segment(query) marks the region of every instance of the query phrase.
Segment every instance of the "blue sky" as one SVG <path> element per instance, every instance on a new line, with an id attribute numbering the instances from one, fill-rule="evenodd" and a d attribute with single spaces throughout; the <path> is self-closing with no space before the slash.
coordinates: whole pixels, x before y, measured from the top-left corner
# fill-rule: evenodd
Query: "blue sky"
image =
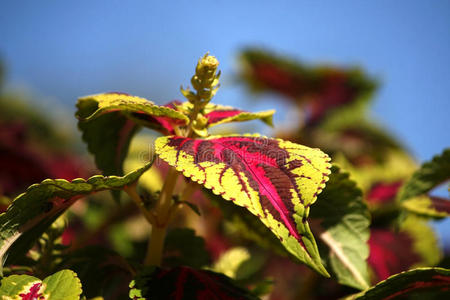
<path id="1" fill-rule="evenodd" d="M 178 90 L 180 84 L 188 84 L 197 59 L 207 51 L 218 56 L 225 79 L 236 70 L 236 54 L 244 46 L 261 46 L 311 63 L 330 62 L 339 65 L 360 65 L 381 81 L 382 85 L 374 101 L 374 114 L 381 123 L 399 137 L 420 161 L 426 160 L 450 144 L 450 124 L 448 117 L 450 110 L 450 1 L 322 1 L 205 1 L 109 1 L 0 1 L 0 56 L 7 64 L 10 84 L 25 86 L 39 95 L 61 101 L 71 112 L 78 96 L 104 91 L 124 91 L 149 98 L 160 103 L 180 97 Z M 243 89 L 226 80 L 215 101 L 252 109 L 271 108 L 274 101 L 251 102 Z M 284 119 L 286 108 L 279 104 L 277 120 Z"/>
<path id="2" fill-rule="evenodd" d="M 248 101 L 249 96 L 242 87 L 237 86 L 229 79 L 236 69 L 236 54 L 245 46 L 261 46 L 309 63 L 328 62 L 340 65 L 360 65 L 382 83 L 373 105 L 373 114 L 381 123 L 403 141 L 419 161 L 427 160 L 450 145 L 450 1 L 223 1 L 28 1 L 0 1 L 0 57 L 7 65 L 10 86 L 25 86 L 34 93 L 59 103 L 71 113 L 78 96 L 106 91 L 122 91 L 146 97 L 159 103 L 182 97 L 178 91 L 180 84 L 188 84 L 198 58 L 208 51 L 219 58 L 225 79 L 215 101 L 252 110 L 272 108 L 275 103 L 269 98 L 259 102 Z M 275 104 L 278 111 L 276 121 L 281 122 L 289 109 L 284 104 Z"/>

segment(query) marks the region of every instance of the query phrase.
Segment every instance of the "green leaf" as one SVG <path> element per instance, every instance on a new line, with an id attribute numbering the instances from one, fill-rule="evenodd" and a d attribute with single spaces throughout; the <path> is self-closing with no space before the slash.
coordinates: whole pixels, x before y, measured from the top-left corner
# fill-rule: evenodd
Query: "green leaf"
<path id="1" fill-rule="evenodd" d="M 40 279 L 27 275 L 12 275 L 2 279 L 0 290 L 0 298 L 5 300 L 10 299 L 25 299 L 66 300 L 79 300 L 82 292 L 81 284 L 75 272 L 68 270 L 63 270 L 47 277 L 42 282 Z"/>
<path id="2" fill-rule="evenodd" d="M 320 236 L 320 241 L 327 246 L 318 248 L 322 249 L 321 257 L 326 258 L 327 263 L 339 283 L 359 289 L 365 289 L 369 287 L 370 283 L 368 269 L 366 261 L 369 255 L 369 248 L 367 244 L 369 236 L 370 215 L 367 206 L 363 200 L 362 193 L 354 181 L 349 178 L 349 174 L 341 171 L 335 164 L 331 169 L 332 173 L 326 187 L 318 197 L 316 204 L 312 207 L 310 217 L 314 234 Z"/>
<path id="3" fill-rule="evenodd" d="M 258 298 L 246 290 L 238 286 L 233 280 L 222 274 L 204 270 L 198 270 L 183 266 L 170 269 L 163 269 L 155 267 L 149 268 L 138 274 L 136 278 L 130 283 L 130 298 L 134 300 L 150 300 L 154 299 L 177 300 L 188 300 L 195 299 L 199 300 L 220 299 L 247 300 L 245 299 L 256 300 Z"/>
<path id="4" fill-rule="evenodd" d="M 112 112 L 101 116 L 88 122 L 79 121 L 78 126 L 82 133 L 82 139 L 87 144 L 89 152 L 94 155 L 96 165 L 101 170 L 104 175 L 123 175 L 123 162 L 126 158 L 131 140 L 141 127 L 127 118 L 119 112 Z"/>
<path id="5" fill-rule="evenodd" d="M 87 180 L 79 178 L 75 179 L 71 182 L 61 179 L 47 179 L 38 184 L 31 185 L 25 192 L 18 196 L 8 208 L 6 212 L 0 215 L 0 259 L 3 264 L 8 254 L 10 262 L 27 252 L 38 237 L 67 209 L 76 201 L 82 197 L 93 193 L 105 190 L 118 190 L 137 181 L 144 172 L 151 167 L 152 161 L 141 168 L 122 177 L 113 176 L 107 177 L 99 175 L 93 176 Z"/>
<path id="6" fill-rule="evenodd" d="M 132 138 L 142 125 L 150 128 L 159 129 L 158 123 L 152 121 L 156 117 L 162 117 L 177 121 L 184 124 L 190 122 L 184 114 L 166 106 L 159 106 L 148 100 L 122 93 L 107 93 L 92 95 L 80 98 L 77 103 L 77 110 L 76 115 L 79 119 L 78 125 L 83 134 L 83 140 L 87 143 L 89 151 L 94 155 L 96 163 L 99 169 L 102 170 L 104 175 L 123 175 L 123 162 L 127 155 L 130 142 Z"/>
<path id="7" fill-rule="evenodd" d="M 446 297 L 450 296 L 450 270 L 441 268 L 419 268 L 394 275 L 372 287 L 366 291 L 360 293 L 346 298 L 346 300 L 353 300 L 404 299 L 408 299 L 413 296 L 417 299 L 443 299 Z"/>
<path id="8" fill-rule="evenodd" d="M 442 154 L 436 156 L 430 161 L 423 164 L 403 186 L 398 197 L 399 201 L 403 201 L 426 193 L 440 184 L 450 179 L 450 148 L 444 150 Z"/>
<path id="9" fill-rule="evenodd" d="M 212 136 L 205 139 L 193 139 L 176 136 L 158 138 L 155 142 L 156 153 L 165 161 L 189 178 L 211 190 L 225 199 L 245 208 L 254 215 L 258 216 L 263 224 L 268 227 L 281 242 L 285 248 L 300 260 L 324 276 L 329 276 L 321 262 L 315 240 L 307 222 L 310 207 L 316 200 L 317 196 L 325 186 L 330 170 L 329 157 L 322 151 L 279 139 L 266 138 L 255 135 L 245 135 L 243 136 Z"/>
<path id="10" fill-rule="evenodd" d="M 164 264 L 173 267 L 183 265 L 189 266 L 195 268 L 200 268 L 209 264 L 211 260 L 208 252 L 205 247 L 205 242 L 203 238 L 196 235 L 194 230 L 187 228 L 177 228 L 170 231 L 169 232 L 165 240 L 165 247 Z"/>

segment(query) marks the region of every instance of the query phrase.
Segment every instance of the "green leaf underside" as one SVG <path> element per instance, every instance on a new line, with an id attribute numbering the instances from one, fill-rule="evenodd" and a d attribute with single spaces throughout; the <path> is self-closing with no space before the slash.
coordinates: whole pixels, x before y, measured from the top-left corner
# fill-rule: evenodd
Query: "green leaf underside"
<path id="1" fill-rule="evenodd" d="M 189 300 L 193 299 L 202 300 L 220 300 L 224 299 L 235 300 L 254 300 L 259 299 L 248 291 L 238 286 L 233 280 L 222 274 L 204 270 L 198 270 L 183 266 L 167 270 L 155 267 L 147 269 L 140 273 L 130 284 L 130 298 L 134 300 L 148 300 L 155 299 L 178 300 Z"/>
<path id="2" fill-rule="evenodd" d="M 362 290 L 368 288 L 370 284 L 368 269 L 366 261 L 369 255 L 369 248 L 367 243 L 369 236 L 370 215 L 367 206 L 362 197 L 362 192 L 350 178 L 348 173 L 342 172 L 336 165 L 331 168 L 332 173 L 326 187 L 318 197 L 318 201 L 312 208 L 310 214 L 313 232 L 316 236 L 320 234 L 320 239 L 327 247 L 319 247 L 323 252 L 321 250 L 321 257 L 326 258 L 327 263 L 338 282 Z"/>
<path id="3" fill-rule="evenodd" d="M 62 179 L 47 179 L 38 184 L 31 185 L 25 192 L 18 196 L 8 208 L 6 212 L 0 215 L 0 259 L 4 262 L 8 251 L 10 258 L 19 256 L 23 254 L 32 246 L 34 242 L 53 222 L 58 217 L 77 200 L 84 196 L 97 192 L 105 190 L 118 190 L 137 181 L 140 176 L 151 166 L 152 161 L 141 168 L 130 173 L 122 177 L 114 176 L 106 177 L 99 175 L 93 176 L 87 180 L 78 178 L 70 182 Z"/>
<path id="4" fill-rule="evenodd" d="M 329 156 L 317 149 L 313 149 L 286 141 L 256 136 L 248 135 L 244 136 L 210 137 L 205 139 L 193 139 L 178 137 L 161 137 L 156 140 L 156 152 L 160 157 L 187 177 L 211 190 L 225 199 L 245 208 L 260 219 L 280 240 L 286 249 L 303 262 L 307 264 L 323 275 L 328 276 L 320 260 L 316 243 L 308 225 L 307 219 L 310 205 L 315 202 L 318 193 L 323 189 L 328 178 L 329 170 Z"/>
<path id="5" fill-rule="evenodd" d="M 52 300 L 79 300 L 82 292 L 81 284 L 76 274 L 70 270 L 63 270 L 47 277 L 42 282 L 40 279 L 27 275 L 12 275 L 2 279 L 0 290 L 0 299 L 5 300 L 21 299 Z"/>
<path id="6" fill-rule="evenodd" d="M 87 145 L 89 152 L 93 154 L 97 167 L 101 170 L 104 175 L 123 175 L 123 162 L 127 155 L 131 139 L 139 131 L 140 126 L 135 123 L 119 112 L 112 112 L 100 116 L 88 122 L 83 121 L 79 121 L 78 126 L 82 133 L 82 139 Z"/>
<path id="7" fill-rule="evenodd" d="M 382 299 L 386 300 L 399 299 L 408 299 L 407 296 L 412 296 L 419 297 L 416 299 L 443 299 L 447 296 L 450 296 L 450 270 L 441 268 L 418 268 L 394 275 L 372 287 L 366 291 L 360 293 L 346 298 L 348 300 L 375 300 Z"/>
<path id="8" fill-rule="evenodd" d="M 442 154 L 436 156 L 430 161 L 423 164 L 404 185 L 401 190 L 398 198 L 401 202 L 426 193 L 440 184 L 450 179 L 450 148 L 444 150 Z"/>

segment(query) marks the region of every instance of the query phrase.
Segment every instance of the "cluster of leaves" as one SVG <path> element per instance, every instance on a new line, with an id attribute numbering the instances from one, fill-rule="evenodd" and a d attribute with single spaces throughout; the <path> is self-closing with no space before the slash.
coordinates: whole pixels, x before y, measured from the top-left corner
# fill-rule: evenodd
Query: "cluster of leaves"
<path id="1" fill-rule="evenodd" d="M 263 137 L 257 134 L 209 136 L 208 128 L 224 123 L 259 120 L 271 126 L 273 110 L 254 113 L 210 102 L 218 90 L 220 74 L 217 59 L 207 55 L 200 59 L 191 83 L 194 90 L 182 89 L 187 102 L 173 101 L 163 105 L 124 93 L 102 93 L 78 99 L 76 116 L 83 140 L 102 174 L 87 178 L 48 179 L 30 186 L 14 200 L 0 217 L 0 251 L 2 278 L 0 289 L 1 299 L 72 299 L 100 297 L 118 299 L 126 295 L 133 299 L 254 299 L 269 294 L 283 300 L 288 295 L 279 291 L 292 268 L 301 282 L 293 282 L 291 298 L 333 298 L 347 296 L 351 299 L 372 299 L 401 297 L 421 293 L 428 296 L 441 295 L 449 289 L 450 270 L 432 267 L 441 259 L 435 237 L 425 218 L 443 218 L 449 213 L 448 200 L 431 196 L 429 191 L 450 178 L 450 149 L 418 169 L 401 146 L 367 117 L 367 102 L 376 85 L 359 70 L 328 67 L 313 68 L 258 50 L 247 50 L 242 55 L 242 79 L 254 90 L 280 93 L 308 116 L 294 131 L 280 134 L 283 139 Z M 120 207 L 84 238 L 78 225 L 66 227 L 69 207 L 81 204 L 78 200 L 87 197 L 94 203 L 104 204 L 109 197 L 104 193 L 96 200 L 92 195 L 107 189 Z M 130 242 L 132 230 L 124 234 L 122 223 L 136 215 L 136 209 L 150 225 L 152 231 L 146 252 L 143 243 Z M 84 207 L 83 227 L 105 213 L 105 206 L 96 212 L 95 206 Z M 280 264 L 285 269 L 275 284 L 266 274 Z M 149 150 L 149 140 L 139 133 L 145 127 L 163 136 L 149 139 L 155 146 Z M 118 236 L 111 230 L 112 247 L 107 247 L 102 234 L 111 227 L 118 229 Z M 5 196 L 15 195 L 4 190 L 12 175 L 0 173 L 0 182 Z M 8 146 L 9 137 L 0 135 L 0 142 Z M 129 197 L 122 199 L 120 191 L 125 191 Z M 145 237 L 149 230 L 139 225 Z M 14 179 L 22 184 L 20 173 Z"/>

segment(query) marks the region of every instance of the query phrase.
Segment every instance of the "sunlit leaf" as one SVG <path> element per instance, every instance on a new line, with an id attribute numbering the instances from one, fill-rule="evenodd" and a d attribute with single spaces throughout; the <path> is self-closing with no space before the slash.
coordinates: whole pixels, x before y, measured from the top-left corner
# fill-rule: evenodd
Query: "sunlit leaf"
<path id="1" fill-rule="evenodd" d="M 411 299 L 407 297 L 415 296 L 415 299 L 444 299 L 450 296 L 450 270 L 441 268 L 420 268 L 394 275 L 372 287 L 366 291 L 360 293 L 346 298 L 346 300 L 377 300 L 382 299 L 386 300 L 397 299 Z"/>
<path id="2" fill-rule="evenodd" d="M 343 173 L 338 167 L 333 166 L 329 181 L 323 192 L 319 195 L 316 205 L 312 207 L 310 216 L 313 232 L 316 236 L 320 236 L 320 241 L 326 245 L 321 256 L 325 258 L 329 267 L 339 283 L 347 285 L 359 289 L 365 289 L 370 286 L 370 282 L 367 264 L 366 260 L 369 255 L 369 248 L 367 244 L 369 237 L 370 214 L 366 205 L 362 197 L 362 192 L 350 178 L 348 173 Z"/>
<path id="3" fill-rule="evenodd" d="M 81 110 L 78 115 L 82 120 L 87 121 L 94 119 L 103 114 L 114 111 L 118 111 L 136 116 L 143 115 L 160 117 L 158 116 L 166 117 L 182 121 L 189 122 L 186 116 L 170 107 L 172 105 L 162 106 L 157 105 L 146 99 L 123 93 L 106 93 L 93 95 L 80 98 L 77 105 Z"/>
<path id="4" fill-rule="evenodd" d="M 147 269 L 138 275 L 130 284 L 130 298 L 134 300 L 167 299 L 165 300 L 189 300 L 193 299 L 202 300 L 218 299 L 241 300 L 254 300 L 259 299 L 248 291 L 238 286 L 229 278 L 222 274 L 209 271 L 193 269 L 189 267 L 177 267 L 169 270 L 154 267 Z"/>
<path id="5" fill-rule="evenodd" d="M 79 300 L 82 292 L 81 284 L 76 274 L 70 270 L 63 270 L 47 277 L 42 282 L 40 279 L 27 275 L 12 275 L 2 279 L 0 289 L 0 298 L 6 300 L 12 299 L 31 300 L 62 300 Z"/>
<path id="6" fill-rule="evenodd" d="M 216 125 L 233 122 L 240 122 L 254 120 L 259 119 L 271 127 L 273 124 L 272 117 L 276 110 L 271 110 L 256 112 L 255 113 L 246 111 L 229 106 L 225 106 L 216 104 L 208 103 L 204 109 L 203 114 L 206 120 L 207 127 L 211 127 Z M 184 109 L 191 109 L 193 105 L 188 102 L 183 103 Z"/>
<path id="7" fill-rule="evenodd" d="M 184 114 L 173 109 L 167 106 L 159 106 L 148 100 L 122 93 L 107 93 L 83 97 L 78 100 L 76 116 L 80 119 L 78 125 L 83 134 L 83 140 L 87 143 L 89 151 L 94 155 L 98 168 L 103 171 L 103 175 L 123 175 L 123 162 L 128 152 L 128 149 L 131 139 L 141 126 L 146 126 L 161 131 L 167 130 L 161 124 L 162 120 L 173 120 L 174 123 L 179 122 L 183 124 L 187 123 L 188 119 Z M 156 118 L 162 118 L 160 122 L 155 122 Z"/>
<path id="8" fill-rule="evenodd" d="M 94 176 L 86 180 L 79 178 L 70 182 L 62 179 L 47 179 L 38 184 L 31 185 L 25 192 L 18 196 L 8 208 L 6 212 L 0 215 L 0 260 L 3 264 L 8 255 L 11 260 L 15 257 L 22 255 L 30 248 L 35 240 L 68 208 L 76 201 L 84 196 L 97 192 L 105 190 L 117 190 L 121 189 L 125 186 L 134 183 L 153 163 L 149 163 L 144 166 L 122 177 L 113 176 L 107 177 L 99 175 Z"/>
<path id="9" fill-rule="evenodd" d="M 287 250 L 303 262 L 307 264 L 323 275 L 328 275 L 322 264 L 318 253 L 317 246 L 307 221 L 310 205 L 316 201 L 317 196 L 325 186 L 330 170 L 329 157 L 318 149 L 314 149 L 287 141 L 248 135 L 249 136 L 210 137 L 206 139 L 193 139 L 178 137 L 159 137 L 155 143 L 157 153 L 161 158 L 181 172 L 187 177 L 211 190 L 225 199 L 245 208 L 260 219 L 280 240 Z"/>

